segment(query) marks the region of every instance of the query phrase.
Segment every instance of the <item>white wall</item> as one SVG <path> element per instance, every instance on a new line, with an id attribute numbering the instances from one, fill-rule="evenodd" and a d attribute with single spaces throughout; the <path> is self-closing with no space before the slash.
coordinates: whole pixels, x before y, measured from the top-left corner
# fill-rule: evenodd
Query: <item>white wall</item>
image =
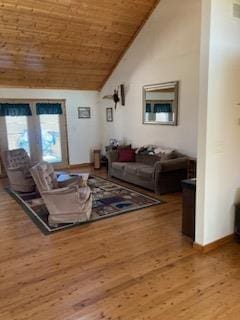
<path id="1" fill-rule="evenodd" d="M 203 0 L 203 24 L 208 32 L 202 33 L 202 44 L 209 42 L 209 46 L 202 47 L 201 82 L 200 93 L 201 91 L 199 125 L 199 142 L 197 207 L 196 242 L 203 245 L 207 244 L 233 233 L 234 217 L 234 205 L 235 201 L 240 201 L 240 120 L 240 106 L 236 106 L 240 101 L 240 19 L 236 19 L 232 17 L 232 1 L 226 0 Z M 203 80 L 208 78 L 208 82 Z"/>
<path id="2" fill-rule="evenodd" d="M 93 148 L 100 147 L 100 124 L 99 109 L 97 106 L 99 97 L 99 93 L 96 91 L 86 91 L 64 90 L 36 89 L 22 89 L 0 88 L 0 98 L 27 99 L 66 99 L 66 103 L 67 125 L 68 129 L 69 151 L 70 164 L 78 164 L 91 162 L 91 152 Z M 91 112 L 92 114 L 91 119 L 78 119 L 78 114 L 77 109 L 79 106 L 86 107 L 91 107 Z"/>
<path id="3" fill-rule="evenodd" d="M 106 123 L 105 107 L 113 106 L 108 100 L 101 100 L 103 130 L 102 137 L 103 144 L 107 144 L 110 138 L 115 138 L 133 143 L 133 145 L 154 144 L 163 145 L 174 147 L 187 154 L 195 156 L 197 152 L 197 121 L 199 78 L 200 37 L 201 0 L 161 0 L 158 6 L 106 84 L 101 92 L 101 96 L 112 94 L 114 88 L 123 82 L 126 86 L 126 107 L 118 106 L 117 110 L 114 115 L 114 123 Z M 154 125 L 142 125 L 142 86 L 171 81 L 180 80 L 179 123 L 178 127 Z"/>

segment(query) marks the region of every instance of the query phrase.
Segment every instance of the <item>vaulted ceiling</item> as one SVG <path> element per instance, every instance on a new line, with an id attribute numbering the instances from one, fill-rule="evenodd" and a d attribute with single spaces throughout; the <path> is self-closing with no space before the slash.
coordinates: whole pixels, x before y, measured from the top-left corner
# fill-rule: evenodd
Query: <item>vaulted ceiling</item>
<path id="1" fill-rule="evenodd" d="M 58 88 L 90 90 L 96 90 L 101 88 L 147 18 L 160 0 L 0 0 L 0 86 L 43 88 Z"/>

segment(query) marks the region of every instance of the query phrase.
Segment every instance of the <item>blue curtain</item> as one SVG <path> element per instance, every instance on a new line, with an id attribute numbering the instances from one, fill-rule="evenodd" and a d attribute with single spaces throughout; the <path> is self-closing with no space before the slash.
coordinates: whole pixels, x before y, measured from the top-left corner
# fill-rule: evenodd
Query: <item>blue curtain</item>
<path id="1" fill-rule="evenodd" d="M 169 103 L 165 103 L 161 104 L 154 104 L 154 113 L 172 113 L 172 107 L 170 103 L 168 104 Z"/>
<path id="2" fill-rule="evenodd" d="M 29 104 L 19 103 L 0 103 L 0 115 L 1 117 L 10 116 L 31 116 L 32 114 Z"/>
<path id="3" fill-rule="evenodd" d="M 49 114 L 59 114 L 59 115 L 63 114 L 61 103 L 37 103 L 36 106 L 36 111 L 38 115 Z"/>
<path id="4" fill-rule="evenodd" d="M 150 103 L 146 103 L 146 111 L 147 113 L 151 113 L 152 111 L 151 104 Z"/>

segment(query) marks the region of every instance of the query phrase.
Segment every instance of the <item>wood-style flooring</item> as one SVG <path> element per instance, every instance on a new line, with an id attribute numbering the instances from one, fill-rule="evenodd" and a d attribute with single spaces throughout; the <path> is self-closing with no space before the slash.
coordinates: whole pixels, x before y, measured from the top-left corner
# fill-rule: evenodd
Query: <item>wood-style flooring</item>
<path id="1" fill-rule="evenodd" d="M 0 180 L 0 320 L 150 320 L 240 320 L 240 246 L 234 242 L 205 255 L 196 252 L 189 241 L 181 235 L 181 194 L 161 196 L 167 203 L 135 212 L 56 233 L 45 237 L 16 202 L 3 190 L 4 180 Z"/>

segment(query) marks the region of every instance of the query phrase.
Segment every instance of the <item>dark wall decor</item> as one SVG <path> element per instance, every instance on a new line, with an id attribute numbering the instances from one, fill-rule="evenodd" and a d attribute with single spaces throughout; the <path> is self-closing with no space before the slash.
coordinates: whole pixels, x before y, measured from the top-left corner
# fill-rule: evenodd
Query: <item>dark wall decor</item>
<path id="1" fill-rule="evenodd" d="M 78 118 L 81 119 L 87 119 L 91 118 L 91 108 L 89 107 L 78 107 Z"/>
<path id="2" fill-rule="evenodd" d="M 123 83 L 122 85 L 121 83 L 120 88 L 121 102 L 122 106 L 125 106 L 125 87 Z"/>
<path id="3" fill-rule="evenodd" d="M 107 95 L 103 96 L 103 100 L 104 99 L 112 100 L 114 103 L 115 109 L 116 109 L 119 102 L 121 102 L 121 105 L 124 106 L 125 106 L 125 88 L 124 84 L 122 84 L 116 89 L 115 89 L 112 95 Z"/>
<path id="4" fill-rule="evenodd" d="M 109 122 L 113 122 L 113 108 L 106 108 L 106 121 Z"/>
<path id="5" fill-rule="evenodd" d="M 118 90 L 114 90 L 113 99 L 113 100 L 115 104 L 115 111 L 117 107 L 117 105 L 120 100 L 118 92 Z"/>

